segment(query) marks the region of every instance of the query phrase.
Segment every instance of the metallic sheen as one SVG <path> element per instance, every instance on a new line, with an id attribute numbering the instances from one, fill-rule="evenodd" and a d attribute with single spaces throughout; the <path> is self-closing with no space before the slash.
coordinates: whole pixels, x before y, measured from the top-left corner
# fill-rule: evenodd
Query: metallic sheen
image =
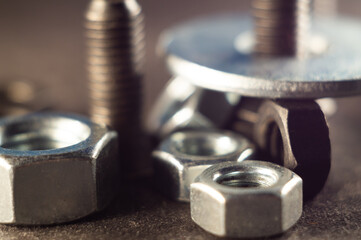
<path id="1" fill-rule="evenodd" d="M 256 41 L 256 45 L 253 51 L 258 55 L 262 56 L 275 57 L 288 56 L 301 58 L 307 56 L 308 52 L 307 46 L 310 20 L 310 0 L 252 0 L 252 14 L 254 21 L 254 32 Z"/>
<path id="2" fill-rule="evenodd" d="M 162 142 L 158 148 L 153 153 L 155 169 L 155 177 L 158 189 L 164 194 L 173 199 L 178 201 L 189 202 L 189 197 L 190 185 L 198 175 L 213 164 L 230 161 L 233 162 L 240 162 L 253 156 L 255 149 L 253 145 L 245 138 L 240 135 L 229 132 L 213 130 L 196 130 L 192 131 L 187 131 L 177 132 L 171 135 Z"/>
<path id="3" fill-rule="evenodd" d="M 52 113 L 37 113 L 15 118 L 8 118 L 0 121 L 0 187 L 1 191 L 0 206 L 0 223 L 19 225 L 41 225 L 62 223 L 72 221 L 86 216 L 102 209 L 112 200 L 116 193 L 115 187 L 118 167 L 117 156 L 117 134 L 105 127 L 91 122 L 86 118 L 77 116 Z"/>
<path id="4" fill-rule="evenodd" d="M 106 124 L 114 128 L 119 133 L 120 153 L 127 161 L 123 161 L 122 164 L 128 175 L 139 171 L 143 171 L 143 164 L 147 158 L 143 156 L 138 156 L 139 152 L 135 146 L 139 144 L 143 145 L 145 140 L 141 130 L 142 88 L 142 80 L 144 72 L 145 42 L 144 21 L 141 7 L 136 0 L 115 0 L 111 1 L 103 0 L 91 0 L 87 9 L 85 25 L 86 31 L 87 57 L 87 61 L 89 96 L 89 101 L 90 113 L 92 120 L 100 124 Z"/>
<path id="5" fill-rule="evenodd" d="M 337 97 L 361 94 L 361 49 L 358 44 L 361 40 L 361 22 L 354 19 L 335 17 L 337 18 L 316 18 L 313 23 L 310 32 L 309 46 L 310 56 L 303 59 L 298 59 L 291 57 L 277 58 L 272 60 L 265 58 L 255 58 L 253 55 L 254 37 L 252 33 L 252 18 L 239 14 L 233 14 L 197 20 L 170 30 L 163 36 L 161 44 L 166 56 L 168 66 L 173 74 L 184 78 L 201 87 L 222 91 L 238 93 L 245 96 L 279 98 L 310 98 Z"/>
<path id="6" fill-rule="evenodd" d="M 205 170 L 191 185 L 191 214 L 193 221 L 205 230 L 218 236 L 225 237 L 250 238 L 271 236 L 285 232 L 297 222 L 302 213 L 302 179 L 291 171 L 287 169 L 271 163 L 258 161 L 244 161 L 240 163 L 223 163 L 215 165 Z"/>
<path id="7" fill-rule="evenodd" d="M 161 94 L 150 112 L 151 113 L 147 121 L 147 131 L 158 140 L 165 137 L 171 133 L 183 129 L 199 129 L 222 128 L 227 124 L 230 117 L 241 98 L 238 94 L 229 93 L 225 93 L 197 87 L 180 77 L 175 78 L 170 80 Z"/>

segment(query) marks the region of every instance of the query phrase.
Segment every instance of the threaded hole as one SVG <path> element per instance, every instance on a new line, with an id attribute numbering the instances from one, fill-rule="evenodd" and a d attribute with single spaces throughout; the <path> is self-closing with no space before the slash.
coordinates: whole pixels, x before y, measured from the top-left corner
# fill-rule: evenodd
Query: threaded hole
<path id="1" fill-rule="evenodd" d="M 219 134 L 207 134 L 207 137 L 204 137 L 204 134 L 200 133 L 200 134 L 195 133 L 187 135 L 182 133 L 179 133 L 174 136 L 174 145 L 175 149 L 179 152 L 187 155 L 198 156 L 217 156 L 226 155 L 231 153 L 237 151 L 237 146 L 238 146 L 236 141 L 230 137 Z"/>
<path id="2" fill-rule="evenodd" d="M 215 181 L 219 184 L 226 186 L 238 188 L 264 188 L 269 187 L 275 184 L 278 178 L 274 175 L 268 173 L 254 172 L 234 171 L 229 173 L 223 174 L 219 174 L 215 179 Z"/>
<path id="3" fill-rule="evenodd" d="M 78 143 L 89 137 L 90 133 L 90 128 L 85 124 L 78 121 L 61 117 L 36 117 L 32 118 L 29 118 L 25 120 L 19 120 L 4 126 L 0 126 L 0 147 L 14 150 L 27 151 L 48 150 L 67 147 Z"/>

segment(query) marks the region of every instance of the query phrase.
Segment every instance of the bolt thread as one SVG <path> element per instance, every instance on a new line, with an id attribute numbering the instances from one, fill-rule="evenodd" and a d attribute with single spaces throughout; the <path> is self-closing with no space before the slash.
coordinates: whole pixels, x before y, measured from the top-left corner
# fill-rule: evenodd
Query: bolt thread
<path id="1" fill-rule="evenodd" d="M 300 57 L 307 55 L 307 41 L 310 22 L 310 0 L 253 0 L 252 5 L 252 12 L 254 20 L 255 30 L 256 45 L 254 52 L 259 55 L 275 57 L 281 57 L 285 56 Z"/>
<path id="2" fill-rule="evenodd" d="M 142 142 L 141 121 L 142 99 L 142 83 L 145 53 L 145 47 L 144 20 L 141 9 L 136 0 L 91 0 L 86 15 L 85 25 L 86 31 L 87 57 L 87 62 L 90 116 L 93 121 L 102 124 L 106 124 L 112 127 L 119 133 L 120 149 L 121 158 L 127 158 L 127 162 L 122 163 L 123 170 L 129 172 L 138 170 L 135 165 L 136 159 L 128 159 L 129 158 L 138 158 L 130 153 L 135 148 L 134 145 Z"/>
<path id="3" fill-rule="evenodd" d="M 142 89 L 142 85 L 141 81 L 143 73 L 144 53 L 144 34 L 143 17 L 140 7 L 135 0 L 120 0 L 116 1 L 96 0 L 92 0 L 87 11 L 85 25 L 88 50 L 87 51 L 87 65 L 89 77 L 89 85 L 90 114 L 93 121 L 100 123 L 109 125 L 123 134 L 124 130 L 136 129 L 140 127 Z"/>

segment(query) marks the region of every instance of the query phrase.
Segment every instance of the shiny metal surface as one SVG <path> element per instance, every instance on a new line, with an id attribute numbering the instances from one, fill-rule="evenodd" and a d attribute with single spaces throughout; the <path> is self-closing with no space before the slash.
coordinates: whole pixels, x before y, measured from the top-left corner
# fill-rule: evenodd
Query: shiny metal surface
<path id="1" fill-rule="evenodd" d="M 118 167 L 117 156 L 117 134 L 103 126 L 90 122 L 87 118 L 71 115 L 52 113 L 38 113 L 14 118 L 8 118 L 0 120 L 0 186 L 2 193 L 0 200 L 0 222 L 15 225 L 41 225 L 62 223 L 72 221 L 86 216 L 102 209 L 112 200 L 116 192 L 115 185 Z"/>
<path id="2" fill-rule="evenodd" d="M 234 237 L 241 238 L 264 237 L 282 233 L 286 231 L 294 225 L 302 215 L 302 179 L 291 171 L 285 168 L 267 162 L 253 161 L 246 160 L 240 163 L 223 163 L 215 165 L 205 170 L 191 185 L 191 214 L 193 221 L 206 231 L 221 237 Z"/>
<path id="3" fill-rule="evenodd" d="M 218 128 L 222 128 L 228 121 L 241 98 L 238 94 L 226 93 L 200 88 L 190 83 L 186 80 L 180 77 L 176 77 L 170 80 L 154 105 L 147 120 L 147 132 L 158 139 L 162 139 L 171 133 L 183 129 Z"/>
<path id="4" fill-rule="evenodd" d="M 162 142 L 158 148 L 153 152 L 155 171 L 155 178 L 158 189 L 165 195 L 175 200 L 189 202 L 190 185 L 199 174 L 212 165 L 218 163 L 231 161 L 236 162 L 240 162 L 253 156 L 255 148 L 248 140 L 240 135 L 229 132 L 213 130 L 195 130 L 193 131 L 187 131 L 177 132 L 171 135 Z"/>
<path id="5" fill-rule="evenodd" d="M 89 74 L 90 106 L 92 118 L 95 122 L 104 123 L 119 130 L 125 126 L 134 126 L 140 117 L 141 85 L 142 68 L 144 53 L 144 47 L 143 18 L 140 7 L 135 0 L 129 0 L 125 1 L 121 0 L 116 1 L 96 0 L 91 0 L 86 13 L 86 19 L 85 23 L 87 44 L 88 48 L 87 67 Z"/>
<path id="6" fill-rule="evenodd" d="M 145 42 L 144 21 L 141 7 L 136 0 L 117 0 L 113 1 L 101 0 L 91 0 L 88 6 L 85 19 L 87 54 L 87 61 L 89 96 L 89 103 L 90 113 L 92 120 L 100 124 L 106 124 L 112 127 L 118 132 L 120 145 L 119 144 L 120 153 L 123 159 L 129 159 L 121 163 L 126 174 L 137 174 L 150 167 L 150 163 L 147 163 L 148 157 L 141 155 L 134 146 L 141 142 L 142 146 L 146 143 L 142 131 L 141 133 L 142 90 L 143 85 L 142 80 L 144 72 Z"/>
<path id="7" fill-rule="evenodd" d="M 160 139 L 166 136 L 177 129 L 184 127 L 190 127 L 206 125 L 211 127 L 211 124 L 204 119 L 198 119 L 202 117 L 194 112 L 199 96 L 201 90 L 183 79 L 178 77 L 170 80 L 154 105 L 147 120 L 147 132 Z"/>
<path id="8" fill-rule="evenodd" d="M 238 93 L 245 96 L 279 98 L 310 98 L 337 97 L 361 94 L 361 50 L 358 45 L 357 39 L 361 39 L 361 22 L 354 19 L 341 17 L 333 18 L 316 18 L 311 26 L 309 51 L 312 55 L 304 59 L 298 59 L 291 57 L 278 58 L 271 61 L 266 58 L 256 58 L 252 56 L 254 42 L 253 38 L 251 18 L 246 15 L 235 14 L 208 18 L 191 22 L 175 28 L 165 33 L 161 42 L 169 69 L 175 75 L 180 76 L 201 87 L 222 91 Z"/>

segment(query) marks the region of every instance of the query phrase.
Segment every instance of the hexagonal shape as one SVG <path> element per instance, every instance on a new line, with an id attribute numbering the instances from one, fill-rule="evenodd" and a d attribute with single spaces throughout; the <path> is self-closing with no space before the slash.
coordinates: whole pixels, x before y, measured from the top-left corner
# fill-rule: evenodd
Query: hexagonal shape
<path id="1" fill-rule="evenodd" d="M 191 128 L 201 129 L 224 128 L 228 123 L 235 110 L 236 107 L 241 98 L 241 96 L 237 94 L 217 91 L 198 87 L 190 83 L 185 79 L 181 77 L 175 77 L 170 80 L 153 107 L 147 122 L 147 129 L 150 134 L 158 140 L 167 136 L 173 132 Z M 182 92 L 178 90 L 182 88 Z"/>
<path id="2" fill-rule="evenodd" d="M 327 122 L 323 113 L 319 105 L 314 100 L 304 100 L 300 101 L 294 100 L 279 100 L 275 101 L 267 100 L 260 106 L 258 117 L 254 129 L 254 140 L 260 148 L 266 153 L 270 153 L 268 159 L 293 171 L 303 178 L 304 192 L 304 197 L 308 200 L 316 196 L 323 188 L 327 180 L 331 166 L 331 144 Z"/>
<path id="3" fill-rule="evenodd" d="M 0 223 L 31 225 L 60 223 L 75 220 L 105 208 L 116 192 L 114 187 L 118 170 L 117 155 L 117 134 L 103 126 L 97 125 L 82 117 L 71 115 L 39 113 L 13 119 L 5 119 L 0 122 L 0 187 L 2 191 L 0 199 Z"/>
<path id="4" fill-rule="evenodd" d="M 178 132 L 171 135 L 161 143 L 158 149 L 153 152 L 155 171 L 155 178 L 158 189 L 164 194 L 173 199 L 180 201 L 189 202 L 190 185 L 199 174 L 212 165 L 227 161 L 236 161 L 240 162 L 252 156 L 255 150 L 253 145 L 246 139 L 240 135 L 225 131 L 211 130 L 196 130 L 194 131 L 188 131 Z"/>
<path id="5" fill-rule="evenodd" d="M 214 165 L 203 172 L 191 186 L 191 212 L 192 218 L 200 227 L 213 234 L 225 237 L 262 237 L 269 236 L 281 233 L 293 226 L 298 220 L 302 213 L 302 179 L 298 176 L 289 170 L 280 166 L 268 162 L 252 161 L 244 161 L 241 163 L 225 163 Z"/>

